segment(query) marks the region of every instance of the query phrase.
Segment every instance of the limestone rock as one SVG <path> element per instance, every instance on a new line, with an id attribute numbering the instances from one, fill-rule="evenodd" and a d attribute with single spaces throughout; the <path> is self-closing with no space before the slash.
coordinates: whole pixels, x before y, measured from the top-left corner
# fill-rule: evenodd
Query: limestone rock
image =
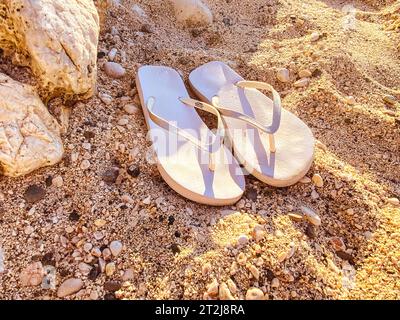
<path id="1" fill-rule="evenodd" d="M 0 5 L 0 46 L 6 55 L 12 56 L 14 64 L 29 66 L 38 79 L 44 96 L 50 98 L 60 94 L 68 97 L 77 95 L 86 98 L 92 95 L 95 89 L 96 75 L 97 48 L 99 33 L 99 17 L 93 1 L 79 0 L 39 0 L 35 1 L 25 0 L 3 0 Z"/>
<path id="2" fill-rule="evenodd" d="M 174 8 L 176 17 L 178 21 L 188 24 L 197 25 L 210 25 L 213 21 L 213 17 L 212 13 L 208 7 L 200 0 L 171 0 Z"/>
<path id="3" fill-rule="evenodd" d="M 39 97 L 30 86 L 21 84 L 5 75 L 0 73 L 0 165 L 4 175 L 15 177 L 29 173 L 38 168 L 54 164 L 61 160 L 63 153 L 63 148 L 60 136 L 60 126 L 50 114 L 41 101 Z"/>

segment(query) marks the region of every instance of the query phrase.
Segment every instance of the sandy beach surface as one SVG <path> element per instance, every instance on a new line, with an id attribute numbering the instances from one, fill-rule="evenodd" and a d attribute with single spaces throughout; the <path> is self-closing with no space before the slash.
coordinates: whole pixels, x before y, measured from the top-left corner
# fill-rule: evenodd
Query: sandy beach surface
<path id="1" fill-rule="evenodd" d="M 58 299 L 60 286 L 67 280 L 79 289 L 63 299 L 216 299 L 228 296 L 237 299 L 261 292 L 264 299 L 400 299 L 400 102 L 400 9 L 397 1 L 279 0 L 206 0 L 215 20 L 209 27 L 187 26 L 177 23 L 171 4 L 167 1 L 143 0 L 123 0 L 107 10 L 103 18 L 99 46 L 97 95 L 87 100 L 73 103 L 68 127 L 63 136 L 65 155 L 62 162 L 19 178 L 0 177 L 0 299 Z M 197 66 L 213 60 L 224 61 L 247 79 L 269 82 L 281 93 L 283 106 L 301 118 L 311 129 L 317 140 L 315 161 L 305 179 L 293 186 L 279 189 L 263 184 L 251 176 L 246 177 L 247 188 L 243 197 L 235 206 L 211 207 L 188 201 L 171 190 L 161 177 L 155 165 L 147 161 L 150 145 L 134 79 L 139 66 L 149 64 L 170 66 L 179 71 L 187 83 L 188 75 Z M 0 71 L 22 82 L 35 84 L 28 69 L 11 65 L 10 61 L 0 56 Z M 104 72 L 103 66 L 113 48 L 117 50 L 114 60 L 125 68 L 126 74 L 122 79 L 113 79 Z M 306 221 L 301 214 L 302 205 L 311 210 L 322 220 L 319 226 Z M 289 70 L 289 79 L 285 83 L 276 78 L 281 67 Z M 301 73 L 309 73 L 309 82 L 300 87 Z M 61 102 L 56 100 L 49 103 L 49 110 L 54 113 Z"/>

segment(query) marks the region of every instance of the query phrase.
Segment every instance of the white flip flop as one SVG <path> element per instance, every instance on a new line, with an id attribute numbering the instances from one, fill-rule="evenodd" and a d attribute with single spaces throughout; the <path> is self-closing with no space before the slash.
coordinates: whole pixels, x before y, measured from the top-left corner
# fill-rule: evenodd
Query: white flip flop
<path id="1" fill-rule="evenodd" d="M 245 182 L 242 170 L 240 166 L 229 150 L 223 144 L 223 126 L 221 118 L 217 110 L 208 104 L 190 99 L 182 79 L 176 71 L 168 67 L 158 66 L 143 66 L 138 71 L 136 82 L 144 114 L 150 135 L 158 169 L 162 177 L 173 190 L 191 200 L 199 203 L 218 206 L 230 205 L 238 201 L 244 193 Z M 212 113 L 218 117 L 219 130 L 217 134 L 213 133 L 205 124 L 192 106 Z"/>
<path id="2" fill-rule="evenodd" d="M 267 184 L 278 187 L 283 187 L 292 185 L 299 181 L 308 171 L 313 161 L 315 140 L 309 127 L 295 115 L 281 107 L 281 100 L 279 94 L 267 83 L 251 81 L 246 81 L 225 63 L 214 61 L 199 67 L 190 74 L 189 79 L 191 87 L 201 100 L 211 104 L 219 110 L 226 127 L 226 135 L 234 151 L 235 156 L 248 172 Z M 273 101 L 261 92 L 256 89 L 263 89 L 272 92 Z"/>

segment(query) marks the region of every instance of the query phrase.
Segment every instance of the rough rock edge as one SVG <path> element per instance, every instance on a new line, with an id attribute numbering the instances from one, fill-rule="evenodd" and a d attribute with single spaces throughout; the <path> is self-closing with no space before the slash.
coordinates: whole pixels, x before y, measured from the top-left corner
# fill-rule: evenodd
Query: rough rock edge
<path id="1" fill-rule="evenodd" d="M 41 95 L 46 101 L 56 96 L 63 96 L 66 100 L 78 95 L 81 98 L 88 98 L 94 94 L 97 75 L 97 48 L 99 33 L 99 17 L 93 1 L 77 0 L 66 1 L 60 0 L 43 0 L 36 2 L 25 0 L 4 0 L 0 5 L 0 46 L 6 55 L 11 56 L 14 64 L 30 67 L 40 82 Z"/>
<path id="2" fill-rule="evenodd" d="M 7 176 L 15 177 L 27 174 L 41 167 L 55 164 L 60 161 L 63 155 L 63 147 L 60 135 L 60 127 L 57 122 L 50 114 L 32 87 L 18 82 L 5 75 L 0 73 L 0 161 L 1 173 Z"/>

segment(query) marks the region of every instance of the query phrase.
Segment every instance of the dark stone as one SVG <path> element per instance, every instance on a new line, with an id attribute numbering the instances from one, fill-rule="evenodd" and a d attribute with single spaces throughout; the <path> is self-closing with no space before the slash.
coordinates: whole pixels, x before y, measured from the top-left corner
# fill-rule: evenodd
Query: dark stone
<path id="1" fill-rule="evenodd" d="M 314 239 L 316 236 L 316 231 L 314 226 L 309 224 L 310 225 L 307 225 L 305 232 L 307 236 L 311 239 Z"/>
<path id="2" fill-rule="evenodd" d="M 99 51 L 97 55 L 97 58 L 100 59 L 104 58 L 106 54 L 104 51 Z"/>
<path id="3" fill-rule="evenodd" d="M 140 31 L 146 33 L 153 33 L 153 27 L 152 29 L 151 25 L 147 24 L 143 24 L 141 27 Z"/>
<path id="4" fill-rule="evenodd" d="M 95 134 L 91 131 L 85 131 L 83 135 L 84 135 L 85 139 L 90 140 L 94 138 L 95 136 Z"/>
<path id="5" fill-rule="evenodd" d="M 180 237 L 181 235 L 182 234 L 178 231 L 175 232 L 175 237 Z"/>
<path id="6" fill-rule="evenodd" d="M 257 200 L 257 196 L 258 194 L 256 189 L 250 187 L 250 189 L 249 187 L 246 193 L 246 197 L 250 200 L 255 201 Z"/>
<path id="7" fill-rule="evenodd" d="M 73 210 L 69 215 L 69 220 L 72 221 L 79 221 L 80 217 L 80 216 L 76 210 Z"/>
<path id="8" fill-rule="evenodd" d="M 52 184 L 52 176 L 50 175 L 46 178 L 45 183 L 47 187 L 50 187 Z"/>
<path id="9" fill-rule="evenodd" d="M 320 77 L 322 75 L 322 71 L 320 69 L 316 69 L 312 74 L 313 77 Z"/>
<path id="10" fill-rule="evenodd" d="M 108 293 L 104 295 L 104 300 L 117 300 L 117 298 L 116 298 L 114 293 Z"/>
<path id="11" fill-rule="evenodd" d="M 349 261 L 350 264 L 354 264 L 354 260 L 353 256 L 344 251 L 338 251 L 337 250 L 336 255 L 343 260 Z"/>
<path id="12" fill-rule="evenodd" d="M 107 291 L 114 292 L 119 290 L 120 288 L 121 290 L 122 285 L 120 281 L 108 281 L 104 283 L 104 290 Z"/>
<path id="13" fill-rule="evenodd" d="M 173 216 L 169 216 L 168 219 L 168 225 L 171 225 L 175 222 L 175 218 Z"/>
<path id="14" fill-rule="evenodd" d="M 100 266 L 96 264 L 96 265 L 93 266 L 88 275 L 88 279 L 94 281 L 95 281 L 100 273 L 101 273 Z"/>
<path id="15" fill-rule="evenodd" d="M 54 258 L 54 253 L 52 252 L 47 252 L 41 259 L 41 261 L 43 265 L 48 265 L 55 266 L 56 264 L 56 262 Z"/>
<path id="16" fill-rule="evenodd" d="M 115 167 L 108 169 L 102 174 L 102 180 L 108 184 L 110 184 L 115 183 L 118 177 L 119 173 L 119 169 Z"/>
<path id="17" fill-rule="evenodd" d="M 266 277 L 268 281 L 272 281 L 275 277 L 275 276 L 272 270 L 268 269 L 267 269 L 266 273 Z"/>
<path id="18" fill-rule="evenodd" d="M 173 254 L 178 254 L 180 253 L 180 249 L 178 245 L 175 243 L 171 245 L 170 248 L 172 250 Z"/>
<path id="19" fill-rule="evenodd" d="M 127 173 L 131 176 L 135 178 L 139 176 L 140 174 L 140 167 L 138 166 L 133 165 L 131 166 L 127 169 Z"/>
<path id="20" fill-rule="evenodd" d="M 41 186 L 35 185 L 30 185 L 26 190 L 24 194 L 24 197 L 25 199 L 28 203 L 33 204 L 41 200 L 45 197 L 46 193 L 46 192 Z"/>

